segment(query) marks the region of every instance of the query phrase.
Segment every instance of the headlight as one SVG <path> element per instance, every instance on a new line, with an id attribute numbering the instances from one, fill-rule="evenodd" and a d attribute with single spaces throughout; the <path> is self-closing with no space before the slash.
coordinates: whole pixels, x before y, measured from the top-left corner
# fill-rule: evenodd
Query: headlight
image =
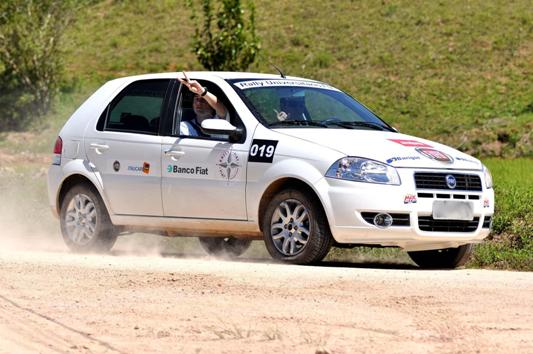
<path id="1" fill-rule="evenodd" d="M 395 168 L 379 162 L 363 158 L 353 157 L 345 157 L 335 162 L 327 171 L 326 176 L 327 177 L 349 180 L 361 182 L 397 185 L 401 184 L 399 176 Z"/>
<path id="2" fill-rule="evenodd" d="M 491 174 L 487 167 L 484 164 L 483 167 L 483 171 L 486 188 L 489 189 L 493 187 L 493 182 Z"/>

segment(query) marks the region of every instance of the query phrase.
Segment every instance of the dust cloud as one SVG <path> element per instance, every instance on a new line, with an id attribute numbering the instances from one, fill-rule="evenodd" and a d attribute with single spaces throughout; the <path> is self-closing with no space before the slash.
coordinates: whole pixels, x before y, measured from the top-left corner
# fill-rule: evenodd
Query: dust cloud
<path id="1" fill-rule="evenodd" d="M 63 253 L 70 252 L 64 242 L 61 234 L 59 220 L 53 216 L 49 206 L 47 187 L 47 171 L 50 158 L 49 154 L 15 154 L 0 148 L 0 250 L 7 252 L 13 251 L 22 252 L 46 252 Z M 139 256 L 193 258 L 213 258 L 206 254 L 200 245 L 197 238 L 190 238 L 180 237 L 172 238 L 148 234 L 135 233 L 120 235 L 110 254 L 114 256 Z M 251 258 L 270 259 L 262 242 L 253 242 L 251 248 L 244 254 L 242 258 Z"/>
<path id="2" fill-rule="evenodd" d="M 65 253 L 70 252 L 64 243 L 61 233 L 58 219 L 53 216 L 47 202 L 45 191 L 41 190 L 33 191 L 19 188 L 14 181 L 7 181 L 3 180 L 0 189 L 0 250 L 7 252 L 42 252 Z M 119 236 L 110 254 L 114 256 L 172 257 L 183 258 L 215 258 L 206 254 L 201 247 L 197 238 L 178 237 L 172 238 L 157 235 L 138 233 L 124 233 Z M 245 253 L 244 258 L 269 258 L 261 242 L 253 242 L 251 249 Z M 228 259 L 225 257 L 215 257 L 219 259 Z"/>

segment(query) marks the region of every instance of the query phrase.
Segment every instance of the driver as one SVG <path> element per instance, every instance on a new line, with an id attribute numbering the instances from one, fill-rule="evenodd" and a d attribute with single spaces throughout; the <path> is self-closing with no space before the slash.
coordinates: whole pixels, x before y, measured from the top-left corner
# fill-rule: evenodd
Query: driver
<path id="1" fill-rule="evenodd" d="M 189 80 L 185 72 L 183 72 L 185 79 L 178 78 L 180 82 L 184 85 L 195 95 L 193 99 L 193 109 L 195 113 L 195 119 L 190 121 L 182 121 L 180 124 L 180 135 L 197 136 L 203 136 L 200 127 L 203 120 L 212 118 L 225 119 L 227 112 L 226 108 L 224 106 L 213 93 L 208 92 L 207 88 L 202 86 L 196 80 Z"/>

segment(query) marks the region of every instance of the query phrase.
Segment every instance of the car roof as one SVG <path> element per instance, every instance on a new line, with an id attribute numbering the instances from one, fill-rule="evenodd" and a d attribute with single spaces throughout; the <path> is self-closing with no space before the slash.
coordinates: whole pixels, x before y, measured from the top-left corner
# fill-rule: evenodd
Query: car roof
<path id="1" fill-rule="evenodd" d="M 279 74 L 267 74 L 263 73 L 241 72 L 216 71 L 186 71 L 187 76 L 196 79 L 209 79 L 218 78 L 226 80 L 231 79 L 283 79 Z M 165 73 L 158 73 L 129 76 L 115 79 L 115 80 L 124 81 L 146 80 L 153 79 L 168 79 L 183 78 L 182 72 L 167 72 Z M 285 79 L 302 80 L 315 82 L 317 81 L 300 77 L 288 76 Z"/>

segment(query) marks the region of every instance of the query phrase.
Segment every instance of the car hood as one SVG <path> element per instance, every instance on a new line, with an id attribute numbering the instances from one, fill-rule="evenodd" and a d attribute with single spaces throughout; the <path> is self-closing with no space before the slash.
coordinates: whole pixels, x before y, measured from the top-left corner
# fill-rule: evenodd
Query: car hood
<path id="1" fill-rule="evenodd" d="M 284 134 L 318 144 L 338 151 L 348 156 L 354 156 L 363 157 L 383 162 L 395 167 L 432 168 L 461 169 L 471 169 L 480 170 L 482 166 L 480 161 L 466 154 L 442 144 L 419 138 L 399 133 L 364 130 L 354 130 L 329 128 L 325 129 L 315 128 L 285 128 L 275 130 Z"/>

